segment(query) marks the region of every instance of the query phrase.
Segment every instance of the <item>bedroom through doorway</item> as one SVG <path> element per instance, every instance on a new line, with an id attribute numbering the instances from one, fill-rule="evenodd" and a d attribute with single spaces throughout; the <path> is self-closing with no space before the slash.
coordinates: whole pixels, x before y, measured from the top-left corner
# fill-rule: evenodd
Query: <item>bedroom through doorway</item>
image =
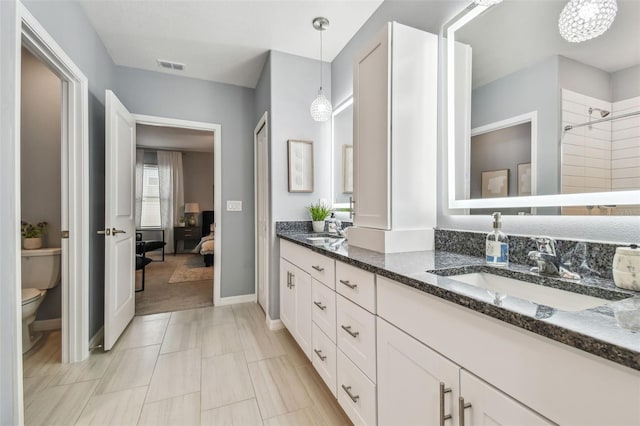
<path id="1" fill-rule="evenodd" d="M 136 174 L 135 178 L 136 226 L 136 298 L 135 315 L 143 315 L 204 307 L 213 305 L 215 244 L 214 177 L 214 132 L 180 127 L 142 124 L 138 122 L 136 126 Z"/>

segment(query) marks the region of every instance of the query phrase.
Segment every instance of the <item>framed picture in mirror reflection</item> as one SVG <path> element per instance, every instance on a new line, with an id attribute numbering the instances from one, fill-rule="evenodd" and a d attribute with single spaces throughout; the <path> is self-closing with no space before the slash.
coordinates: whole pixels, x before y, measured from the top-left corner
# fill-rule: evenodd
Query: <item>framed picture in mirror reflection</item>
<path id="1" fill-rule="evenodd" d="M 501 169 L 503 170 L 487 171 L 482 172 L 482 198 L 488 198 L 507 197 L 509 193 L 509 169 Z"/>
<path id="2" fill-rule="evenodd" d="M 531 195 L 531 163 L 524 163 L 522 164 L 518 164 L 517 169 L 517 178 L 518 192 L 518 196 L 527 196 Z"/>

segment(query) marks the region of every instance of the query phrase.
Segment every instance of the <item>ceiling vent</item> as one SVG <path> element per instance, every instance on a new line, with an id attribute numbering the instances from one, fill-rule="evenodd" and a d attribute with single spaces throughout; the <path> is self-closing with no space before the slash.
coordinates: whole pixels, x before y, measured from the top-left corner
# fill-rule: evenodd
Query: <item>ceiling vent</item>
<path id="1" fill-rule="evenodd" d="M 161 68 L 178 71 L 183 71 L 185 67 L 185 64 L 166 60 L 157 59 L 157 63 Z"/>

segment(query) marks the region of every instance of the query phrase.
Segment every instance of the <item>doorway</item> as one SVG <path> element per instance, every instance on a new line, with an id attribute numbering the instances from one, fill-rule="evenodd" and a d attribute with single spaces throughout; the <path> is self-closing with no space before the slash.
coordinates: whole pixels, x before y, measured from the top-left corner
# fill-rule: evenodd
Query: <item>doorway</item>
<path id="1" fill-rule="evenodd" d="M 88 301 L 89 264 L 88 133 L 88 81 L 81 71 L 20 2 L 0 2 L 0 49 L 3 59 L 0 64 L 0 96 L 4 102 L 0 113 L 0 196 L 6 207 L 0 210 L 0 240 L 4 241 L 0 248 L 0 268 L 5 285 L 0 286 L 0 346 L 6 348 L 0 356 L 0 394 L 5 395 L 0 402 L 0 411 L 7 423 L 21 424 L 23 419 L 22 315 L 21 296 L 21 210 L 20 97 L 21 47 L 25 47 L 48 67 L 61 81 L 61 132 L 62 136 L 61 169 L 67 173 L 62 176 L 62 206 L 68 206 L 68 214 L 61 217 L 61 229 L 69 232 L 68 237 L 61 240 L 61 251 L 67 254 L 61 262 L 63 281 L 61 300 L 62 311 L 61 326 L 61 359 L 63 363 L 81 361 L 89 356 L 89 324 Z"/>
<path id="2" fill-rule="evenodd" d="M 213 302 L 214 274 L 213 262 L 215 254 L 214 165 L 214 132 L 176 127 L 156 126 L 136 124 L 136 213 L 137 255 L 145 262 L 136 273 L 135 312 L 136 316 L 211 306 Z"/>
<path id="3" fill-rule="evenodd" d="M 266 314 L 267 322 L 270 322 L 269 309 L 269 269 L 270 215 L 269 206 L 270 201 L 269 156 L 268 123 L 267 111 L 259 121 L 254 131 L 254 172 L 255 180 L 254 184 L 255 192 L 255 230 L 256 290 L 258 303 Z"/>

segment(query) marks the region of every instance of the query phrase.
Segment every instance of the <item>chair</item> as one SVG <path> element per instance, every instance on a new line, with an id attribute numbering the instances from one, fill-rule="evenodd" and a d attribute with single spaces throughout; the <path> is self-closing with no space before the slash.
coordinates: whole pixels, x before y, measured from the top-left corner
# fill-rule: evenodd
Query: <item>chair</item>
<path id="1" fill-rule="evenodd" d="M 135 292 L 139 292 L 144 291 L 145 287 L 145 266 L 152 262 L 152 259 L 148 258 L 149 257 L 144 256 L 144 251 L 141 255 L 137 254 L 135 256 L 136 263 L 135 266 L 135 270 L 142 270 L 142 285 L 140 289 L 135 289 Z M 136 251 L 138 248 L 138 242 L 136 245 Z"/>
<path id="2" fill-rule="evenodd" d="M 164 229 L 151 229 L 154 231 L 162 231 L 162 240 L 142 240 L 142 231 L 136 231 L 136 254 L 141 255 L 145 254 L 151 251 L 162 249 L 162 260 L 164 263 L 165 257 L 165 249 L 166 243 L 164 240 Z"/>

